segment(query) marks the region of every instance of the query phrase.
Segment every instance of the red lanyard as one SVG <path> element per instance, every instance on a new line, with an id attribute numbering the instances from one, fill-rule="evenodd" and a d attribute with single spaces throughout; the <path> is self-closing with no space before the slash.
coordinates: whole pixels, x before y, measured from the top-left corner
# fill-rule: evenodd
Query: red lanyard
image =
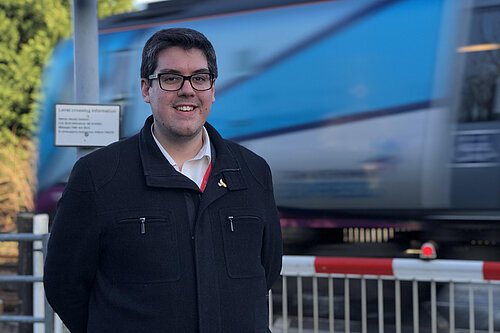
<path id="1" fill-rule="evenodd" d="M 200 190 L 203 192 L 206 186 L 211 170 L 211 163 L 210 163 L 206 171 L 201 184 L 200 186 Z"/>

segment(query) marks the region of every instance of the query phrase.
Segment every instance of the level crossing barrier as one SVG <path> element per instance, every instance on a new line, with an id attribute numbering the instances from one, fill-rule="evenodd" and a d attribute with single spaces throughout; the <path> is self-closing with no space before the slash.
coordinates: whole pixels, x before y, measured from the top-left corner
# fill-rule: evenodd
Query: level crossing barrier
<path id="1" fill-rule="evenodd" d="M 319 257 L 309 256 L 284 256 L 281 283 L 276 284 L 271 291 L 269 306 L 270 328 L 273 333 L 304 332 L 380 332 L 433 332 L 500 332 L 500 302 L 493 301 L 500 296 L 500 262 L 448 260 Z"/>

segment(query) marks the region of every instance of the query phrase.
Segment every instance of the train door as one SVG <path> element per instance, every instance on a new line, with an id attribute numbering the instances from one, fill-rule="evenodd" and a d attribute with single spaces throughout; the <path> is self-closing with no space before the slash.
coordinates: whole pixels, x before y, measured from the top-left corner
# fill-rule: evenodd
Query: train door
<path id="1" fill-rule="evenodd" d="M 451 166 L 451 208 L 456 209 L 500 209 L 500 0 L 473 0 L 469 9 L 470 17 L 464 45 L 458 49 L 462 69 L 459 75 L 455 111 L 455 115 L 458 120 L 453 136 L 454 145 Z"/>

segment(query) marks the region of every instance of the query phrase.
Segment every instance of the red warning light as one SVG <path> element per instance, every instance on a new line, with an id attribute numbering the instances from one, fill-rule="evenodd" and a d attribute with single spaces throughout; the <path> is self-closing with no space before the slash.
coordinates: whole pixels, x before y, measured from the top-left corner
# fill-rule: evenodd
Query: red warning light
<path id="1" fill-rule="evenodd" d="M 422 252 L 424 256 L 428 257 L 432 255 L 433 253 L 433 248 L 430 246 L 425 246 L 424 248 L 423 246 Z"/>
<path id="2" fill-rule="evenodd" d="M 421 253 L 420 257 L 424 259 L 435 259 L 436 257 L 436 253 L 434 245 L 430 243 L 424 243 L 421 247 Z"/>

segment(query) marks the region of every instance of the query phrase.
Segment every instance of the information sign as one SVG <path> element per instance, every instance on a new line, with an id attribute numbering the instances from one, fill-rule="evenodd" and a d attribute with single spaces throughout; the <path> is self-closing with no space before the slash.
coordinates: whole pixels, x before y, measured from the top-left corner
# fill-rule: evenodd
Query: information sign
<path id="1" fill-rule="evenodd" d="M 119 140 L 120 105 L 114 105 L 76 104 L 56 104 L 55 109 L 55 129 L 54 127 L 55 146 L 78 147 L 98 147 L 105 146 L 111 143 Z"/>

